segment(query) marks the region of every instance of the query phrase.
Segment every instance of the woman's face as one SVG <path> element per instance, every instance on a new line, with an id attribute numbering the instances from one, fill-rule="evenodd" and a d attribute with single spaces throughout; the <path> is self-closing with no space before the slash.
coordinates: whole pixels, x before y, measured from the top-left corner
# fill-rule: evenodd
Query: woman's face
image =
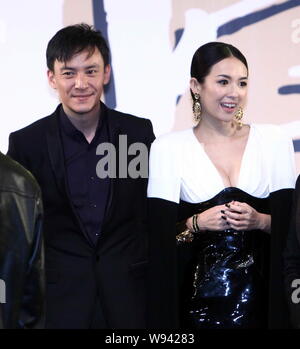
<path id="1" fill-rule="evenodd" d="M 212 117 L 222 121 L 231 121 L 240 106 L 243 107 L 245 103 L 247 92 L 247 80 L 248 72 L 246 66 L 241 61 L 234 57 L 228 57 L 212 66 L 210 73 L 206 76 L 203 83 L 201 84 L 194 78 L 191 79 L 191 88 L 194 93 L 199 93 L 202 110 L 202 117 Z"/>

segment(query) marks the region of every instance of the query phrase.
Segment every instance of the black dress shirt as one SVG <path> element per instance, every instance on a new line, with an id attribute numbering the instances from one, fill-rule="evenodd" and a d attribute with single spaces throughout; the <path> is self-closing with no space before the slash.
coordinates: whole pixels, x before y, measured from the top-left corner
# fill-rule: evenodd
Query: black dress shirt
<path id="1" fill-rule="evenodd" d="M 110 182 L 109 178 L 100 179 L 96 173 L 96 165 L 102 156 L 96 155 L 96 148 L 101 143 L 109 141 L 107 121 L 107 116 L 105 112 L 101 111 L 97 128 L 93 140 L 89 144 L 82 132 L 75 128 L 61 106 L 60 115 L 60 123 L 65 162 L 67 186 L 72 203 L 79 218 L 83 226 L 91 241 L 96 244 L 101 231 L 109 192 Z"/>

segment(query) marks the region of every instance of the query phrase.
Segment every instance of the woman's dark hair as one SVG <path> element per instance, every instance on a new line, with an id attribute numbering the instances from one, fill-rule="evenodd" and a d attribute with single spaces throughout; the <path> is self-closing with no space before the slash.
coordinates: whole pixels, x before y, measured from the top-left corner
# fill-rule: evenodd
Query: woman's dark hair
<path id="1" fill-rule="evenodd" d="M 224 59 L 230 57 L 234 57 L 238 59 L 245 65 L 248 71 L 248 66 L 247 61 L 245 57 L 237 48 L 232 45 L 226 43 L 220 42 L 210 42 L 203 45 L 196 50 L 192 59 L 191 68 L 191 77 L 196 78 L 199 83 L 203 83 L 206 76 L 210 73 L 212 66 Z M 191 90 L 192 97 L 194 100 L 194 96 Z"/>
<path id="2" fill-rule="evenodd" d="M 90 56 L 94 53 L 95 48 L 97 48 L 102 56 L 105 67 L 109 62 L 109 48 L 105 40 L 100 31 L 96 31 L 90 25 L 83 23 L 79 24 L 68 26 L 58 31 L 49 42 L 46 50 L 47 66 L 50 71 L 54 71 L 54 64 L 55 60 L 62 62 L 66 62 L 71 59 L 74 55 L 88 49 Z"/>

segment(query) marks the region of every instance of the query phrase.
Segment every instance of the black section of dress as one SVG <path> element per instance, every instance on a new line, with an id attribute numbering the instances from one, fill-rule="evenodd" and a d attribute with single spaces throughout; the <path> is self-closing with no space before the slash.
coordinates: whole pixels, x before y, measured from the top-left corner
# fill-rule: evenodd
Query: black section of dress
<path id="1" fill-rule="evenodd" d="M 179 312 L 177 268 L 176 242 L 175 238 L 176 234 L 176 222 L 178 214 L 178 204 L 173 202 L 156 198 L 148 198 L 148 215 L 151 219 L 148 220 L 149 232 L 148 238 L 149 261 L 147 276 L 147 319 L 147 328 L 156 330 L 161 329 L 165 330 L 170 329 L 174 330 L 179 328 Z"/>
<path id="2" fill-rule="evenodd" d="M 232 229 L 223 231 L 207 231 L 195 234 L 193 242 L 178 244 L 177 248 L 179 272 L 181 315 L 181 327 L 198 329 L 217 328 L 267 328 L 268 303 L 269 257 L 270 235 L 261 231 L 236 231 Z M 261 213 L 270 213 L 269 198 L 260 199 L 252 196 L 237 188 L 231 187 L 223 190 L 210 200 L 197 204 L 192 204 L 181 201 L 180 206 L 180 218 L 186 218 L 197 212 L 206 210 L 217 205 L 222 205 L 233 200 L 247 203 Z"/>

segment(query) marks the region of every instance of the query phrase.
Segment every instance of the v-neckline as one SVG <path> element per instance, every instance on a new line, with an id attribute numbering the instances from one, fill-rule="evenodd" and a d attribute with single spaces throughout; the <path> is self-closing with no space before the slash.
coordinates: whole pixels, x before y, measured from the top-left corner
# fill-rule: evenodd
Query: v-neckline
<path id="1" fill-rule="evenodd" d="M 231 184 L 229 186 L 225 185 L 223 178 L 221 174 L 209 156 L 206 152 L 204 147 L 202 143 L 200 143 L 194 132 L 194 128 L 192 128 L 191 131 L 194 139 L 199 146 L 205 156 L 216 174 L 217 177 L 220 181 L 224 189 L 229 187 L 233 187 Z M 240 165 L 239 172 L 236 185 L 234 187 L 235 187 L 239 188 L 241 183 L 242 174 L 244 166 L 245 159 L 248 152 L 249 145 L 252 134 L 253 126 L 249 124 L 249 131 L 248 136 L 244 150 L 241 160 Z"/>

